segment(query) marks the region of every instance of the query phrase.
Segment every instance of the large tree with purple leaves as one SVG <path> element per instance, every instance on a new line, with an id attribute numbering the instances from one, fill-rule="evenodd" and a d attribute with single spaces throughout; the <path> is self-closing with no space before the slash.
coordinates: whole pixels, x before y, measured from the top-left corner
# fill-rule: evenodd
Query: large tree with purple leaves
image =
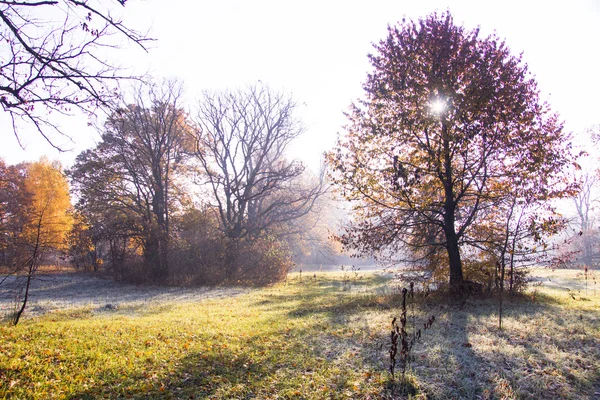
<path id="1" fill-rule="evenodd" d="M 364 85 L 365 97 L 352 105 L 347 115 L 349 122 L 335 149 L 329 155 L 332 177 L 346 199 L 355 202 L 355 224 L 341 237 L 346 247 L 363 252 L 373 252 L 412 261 L 429 258 L 448 262 L 450 287 L 460 288 L 464 281 L 462 254 L 482 247 L 494 238 L 482 236 L 480 226 L 493 209 L 500 206 L 511 194 L 543 201 L 559 193 L 557 175 L 573 161 L 562 125 L 540 98 L 536 83 L 520 56 L 513 56 L 506 44 L 495 36 L 481 37 L 479 30 L 469 31 L 455 24 L 450 13 L 446 12 L 415 21 L 404 21 L 397 26 L 389 26 L 387 37 L 376 44 L 374 53 L 369 56 L 373 68 Z"/>

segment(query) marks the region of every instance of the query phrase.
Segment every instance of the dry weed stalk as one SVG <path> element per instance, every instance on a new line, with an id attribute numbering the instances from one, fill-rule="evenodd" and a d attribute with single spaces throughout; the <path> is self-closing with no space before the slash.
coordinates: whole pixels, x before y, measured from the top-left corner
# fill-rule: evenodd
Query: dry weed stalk
<path id="1" fill-rule="evenodd" d="M 414 311 L 414 285 L 411 281 L 410 290 L 406 288 L 402 288 L 402 303 L 400 319 L 400 324 L 397 323 L 398 320 L 395 316 L 392 321 L 392 328 L 390 337 L 391 343 L 389 352 L 390 360 L 389 369 L 392 376 L 392 380 L 395 380 L 396 365 L 399 365 L 401 369 L 401 381 L 405 382 L 405 374 L 408 367 L 413 358 L 411 354 L 413 347 L 421 338 L 424 331 L 430 328 L 435 320 L 435 316 L 430 316 L 424 324 L 423 329 L 416 329 L 416 319 Z M 408 333 L 408 317 L 407 297 L 412 300 L 411 305 L 413 317 L 413 333 L 411 338 Z"/>

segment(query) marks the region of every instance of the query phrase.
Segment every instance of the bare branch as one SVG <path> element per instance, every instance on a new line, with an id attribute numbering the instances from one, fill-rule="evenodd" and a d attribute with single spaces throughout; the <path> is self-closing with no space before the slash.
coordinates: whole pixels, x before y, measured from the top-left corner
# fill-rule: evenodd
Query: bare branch
<path id="1" fill-rule="evenodd" d="M 101 56 L 101 49 L 114 47 L 111 36 L 117 33 L 147 52 L 145 43 L 151 40 L 144 35 L 127 27 L 119 20 L 112 17 L 108 10 L 101 9 L 87 1 L 68 0 L 26 2 L 22 1 L 0 1 L 0 94 L 0 104 L 3 110 L 11 115 L 13 122 L 13 131 L 18 140 L 22 121 L 25 125 L 32 124 L 52 146 L 51 132 L 65 136 L 64 132 L 49 120 L 48 113 L 53 112 L 70 115 L 76 110 L 92 116 L 101 108 L 107 107 L 117 94 L 116 85 L 122 80 L 142 78 L 119 72 L 120 68 Z M 95 27 L 96 19 L 100 24 Z"/>

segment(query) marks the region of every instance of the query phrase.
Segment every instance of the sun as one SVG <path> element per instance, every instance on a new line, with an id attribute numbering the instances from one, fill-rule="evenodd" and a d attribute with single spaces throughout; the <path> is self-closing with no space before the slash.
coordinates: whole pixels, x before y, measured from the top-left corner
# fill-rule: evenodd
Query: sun
<path id="1" fill-rule="evenodd" d="M 430 103 L 430 105 L 431 111 L 435 114 L 442 114 L 447 108 L 447 102 L 442 99 L 437 99 Z"/>

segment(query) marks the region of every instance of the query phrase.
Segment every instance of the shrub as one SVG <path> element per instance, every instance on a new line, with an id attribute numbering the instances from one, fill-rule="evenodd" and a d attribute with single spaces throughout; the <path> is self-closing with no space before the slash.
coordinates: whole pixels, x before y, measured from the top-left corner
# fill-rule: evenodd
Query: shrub
<path id="1" fill-rule="evenodd" d="M 268 285 L 285 279 L 286 275 L 294 266 L 291 257 L 291 252 L 286 243 L 271 235 L 263 234 L 257 237 L 248 237 L 240 239 L 226 237 L 218 228 L 218 222 L 210 209 L 201 210 L 191 209 L 179 221 L 179 229 L 175 237 L 172 241 L 169 261 L 170 271 L 170 282 L 178 284 L 203 285 L 230 284 L 240 285 Z"/>

